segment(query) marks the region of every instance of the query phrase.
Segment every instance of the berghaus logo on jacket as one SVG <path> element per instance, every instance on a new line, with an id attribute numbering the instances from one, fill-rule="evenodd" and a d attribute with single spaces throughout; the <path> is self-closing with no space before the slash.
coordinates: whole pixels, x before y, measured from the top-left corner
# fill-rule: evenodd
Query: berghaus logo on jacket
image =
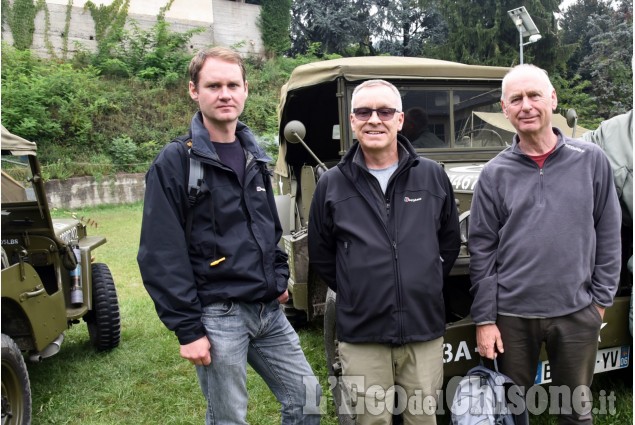
<path id="1" fill-rule="evenodd" d="M 404 202 L 407 203 L 411 203 L 421 201 L 422 199 L 421 197 L 417 198 L 411 198 L 407 196 L 404 197 Z"/>
<path id="2" fill-rule="evenodd" d="M 266 189 L 260 186 L 257 186 L 256 188 L 257 192 L 262 192 L 266 191 Z"/>
<path id="3" fill-rule="evenodd" d="M 564 146 L 569 149 L 572 150 L 582 153 L 586 151 L 585 150 L 581 148 L 565 143 Z"/>

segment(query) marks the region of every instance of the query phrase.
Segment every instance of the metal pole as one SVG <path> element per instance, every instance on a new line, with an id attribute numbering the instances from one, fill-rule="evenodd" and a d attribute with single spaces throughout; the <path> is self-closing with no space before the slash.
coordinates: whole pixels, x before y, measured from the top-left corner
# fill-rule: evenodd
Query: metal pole
<path id="1" fill-rule="evenodd" d="M 523 26 L 521 25 L 517 28 L 519 29 L 520 41 L 520 64 L 523 64 Z"/>

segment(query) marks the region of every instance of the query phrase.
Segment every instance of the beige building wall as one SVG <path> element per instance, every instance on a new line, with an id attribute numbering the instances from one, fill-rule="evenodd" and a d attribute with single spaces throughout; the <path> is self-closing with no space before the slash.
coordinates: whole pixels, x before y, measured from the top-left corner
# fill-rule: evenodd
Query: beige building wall
<path id="1" fill-rule="evenodd" d="M 175 0 L 166 15 L 166 20 L 170 23 L 172 31 L 182 32 L 195 28 L 202 27 L 206 30 L 192 37 L 189 48 L 193 51 L 212 45 L 232 46 L 244 55 L 264 55 L 264 50 L 257 22 L 260 12 L 260 6 L 227 0 Z M 42 56 L 49 56 L 50 46 L 58 57 L 63 53 L 64 34 L 66 25 L 67 8 L 71 0 L 45 0 L 48 11 L 49 30 L 46 34 L 46 12 L 40 11 L 36 17 L 32 49 Z M 77 44 L 91 51 L 96 51 L 96 46 L 94 22 L 89 11 L 83 9 L 87 0 L 72 0 L 71 16 L 67 39 L 67 48 L 71 56 L 77 49 Z M 133 19 L 144 29 L 152 28 L 160 9 L 168 2 L 150 0 L 130 0 L 128 15 L 128 26 Z M 2 39 L 10 44 L 14 41 L 8 23 L 2 30 Z M 97 5 L 110 5 L 113 0 L 92 0 Z"/>

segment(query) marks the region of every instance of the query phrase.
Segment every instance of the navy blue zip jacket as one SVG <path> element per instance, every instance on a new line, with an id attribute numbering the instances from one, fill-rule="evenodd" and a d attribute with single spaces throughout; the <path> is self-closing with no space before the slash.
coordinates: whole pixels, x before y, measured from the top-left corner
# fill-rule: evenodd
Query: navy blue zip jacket
<path id="1" fill-rule="evenodd" d="M 318 182 L 310 210 L 309 231 L 309 256 L 312 267 L 337 294 L 337 331 L 339 340 L 352 343 L 373 342 L 399 345 L 430 340 L 443 336 L 445 329 L 445 309 L 442 291 L 444 275 L 448 274 L 459 252 L 460 242 L 458 216 L 452 187 L 446 174 L 440 165 L 430 160 L 418 157 L 408 141 L 398 136 L 399 159 L 398 168 L 389 180 L 385 196 L 381 200 L 379 185 L 363 164 L 359 144 L 354 145 L 338 165 L 325 173 Z"/>
<path id="2" fill-rule="evenodd" d="M 186 241 L 185 225 L 189 207 L 187 194 L 189 161 L 183 143 L 169 143 L 158 155 L 146 175 L 146 187 L 138 262 L 145 287 L 153 300 L 158 314 L 166 327 L 175 332 L 181 344 L 191 343 L 206 334 L 201 319 L 202 307 L 213 302 L 232 300 L 248 302 L 265 302 L 275 299 L 286 290 L 289 273 L 286 254 L 277 247 L 282 232 L 275 205 L 267 164 L 270 160 L 256 142 L 249 128 L 239 122 L 236 135 L 246 153 L 246 166 L 243 184 L 239 181 L 234 171 L 220 162 L 198 112 L 193 118 L 190 130 L 192 141 L 191 154 L 199 160 L 204 168 L 204 179 L 200 199 L 193 208 L 192 228 L 189 247 Z M 222 258 L 215 266 L 211 263 Z"/>

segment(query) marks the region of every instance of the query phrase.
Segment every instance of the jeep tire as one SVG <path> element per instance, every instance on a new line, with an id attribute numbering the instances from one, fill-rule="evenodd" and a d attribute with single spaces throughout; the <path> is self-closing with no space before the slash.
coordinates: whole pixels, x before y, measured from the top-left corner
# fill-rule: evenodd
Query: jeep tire
<path id="1" fill-rule="evenodd" d="M 92 310 L 83 317 L 87 324 L 90 338 L 92 345 L 99 351 L 103 351 L 113 349 L 119 345 L 120 337 L 120 313 L 116 291 L 113 279 L 110 270 L 106 264 L 98 263 L 92 264 Z"/>
<path id="2" fill-rule="evenodd" d="M 1 425 L 8 425 L 31 424 L 31 396 L 30 383 L 24 359 L 20 350 L 12 338 L 2 333 L 1 338 L 1 379 L 2 383 L 1 396 Z"/>

